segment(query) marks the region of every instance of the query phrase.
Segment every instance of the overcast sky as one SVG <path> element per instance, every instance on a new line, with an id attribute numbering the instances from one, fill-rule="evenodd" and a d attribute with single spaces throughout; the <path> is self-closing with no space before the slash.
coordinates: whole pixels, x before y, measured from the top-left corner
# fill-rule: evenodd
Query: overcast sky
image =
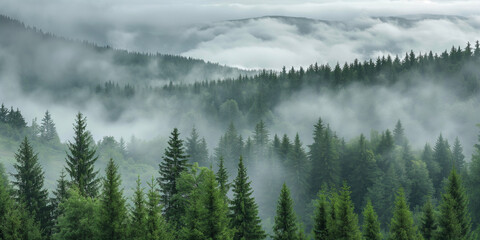
<path id="1" fill-rule="evenodd" d="M 247 0 L 243 1 L 221 0 L 196 0 L 184 1 L 162 0 L 3 0 L 0 3 L 0 13 L 19 19 L 27 24 L 58 35 L 134 51 L 155 52 L 184 55 L 244 68 L 268 68 L 279 69 L 283 66 L 306 66 L 314 62 L 335 64 L 359 58 L 363 60 L 385 54 L 401 54 L 406 51 L 412 50 L 419 52 L 428 50 L 441 51 L 454 45 L 464 46 L 466 42 L 480 39 L 480 19 L 479 15 L 480 1 L 414 0 L 409 1 L 399 0 L 345 0 L 341 1 L 331 0 L 301 1 L 295 0 Z M 369 17 L 389 16 L 411 17 L 419 14 L 435 14 L 461 16 L 466 19 L 431 19 L 421 20 L 412 25 L 404 26 L 394 21 L 383 22 Z M 227 20 L 253 18 L 271 15 L 297 17 L 343 22 L 332 25 L 321 22 L 287 22 L 276 19 L 261 19 L 239 22 L 231 22 Z M 308 31 L 301 31 L 306 24 Z"/>

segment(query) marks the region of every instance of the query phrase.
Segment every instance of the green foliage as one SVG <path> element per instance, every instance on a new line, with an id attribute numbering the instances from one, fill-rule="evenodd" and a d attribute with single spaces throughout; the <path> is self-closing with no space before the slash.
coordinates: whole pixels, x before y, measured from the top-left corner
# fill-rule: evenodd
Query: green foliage
<path id="1" fill-rule="evenodd" d="M 473 222 L 475 226 L 480 227 L 480 188 L 477 186 L 480 186 L 480 134 L 478 137 L 478 142 L 474 146 L 474 153 L 473 153 L 469 169 L 468 176 L 467 188 L 469 193 L 470 201 L 470 208 L 472 212 Z"/>
<path id="2" fill-rule="evenodd" d="M 382 236 L 380 226 L 377 215 L 370 200 L 366 202 L 368 203 L 364 209 L 363 214 L 363 238 L 366 240 L 381 240 Z"/>
<path id="3" fill-rule="evenodd" d="M 220 157 L 219 161 L 218 170 L 216 174 L 216 179 L 219 184 L 219 189 L 222 196 L 227 200 L 228 200 L 227 195 L 228 192 L 231 184 L 228 183 L 228 178 L 229 178 L 227 170 L 224 165 L 224 161 L 223 157 Z"/>
<path id="4" fill-rule="evenodd" d="M 441 134 L 438 138 L 434 148 L 433 161 L 437 163 L 440 171 L 436 175 L 432 176 L 435 189 L 437 189 L 437 196 L 440 196 L 440 192 L 442 185 L 443 180 L 448 177 L 449 172 L 452 168 L 453 163 L 452 161 L 452 157 L 448 141 L 444 140 L 443 136 Z"/>
<path id="5" fill-rule="evenodd" d="M 166 221 L 162 215 L 161 211 L 162 207 L 160 204 L 161 200 L 156 188 L 156 183 L 153 176 L 151 180 L 148 184 L 149 186 L 149 190 L 147 194 L 147 202 L 146 206 L 147 214 L 147 225 L 146 223 L 147 231 L 147 235 L 146 240 L 173 240 L 174 238 L 170 232 L 169 225 Z"/>
<path id="6" fill-rule="evenodd" d="M 403 188 L 400 188 L 397 193 L 393 215 L 390 225 L 390 230 L 389 239 L 396 240 L 406 240 L 419 239 L 416 227 L 414 225 L 412 214 L 409 209 L 409 207 L 406 200 L 405 195 Z"/>
<path id="7" fill-rule="evenodd" d="M 104 240 L 120 240 L 126 238 L 127 216 L 127 210 L 125 204 L 125 200 L 123 196 L 123 191 L 121 188 L 121 179 L 118 171 L 118 167 L 111 158 L 105 171 L 105 177 L 103 180 L 103 187 L 100 198 L 100 217 L 99 222 L 101 231 L 100 237 Z"/>
<path id="8" fill-rule="evenodd" d="M 231 212 L 230 219 L 231 228 L 235 230 L 233 240 L 249 239 L 253 240 L 260 239 L 264 239 L 266 236 L 261 226 L 261 221 L 258 215 L 258 208 L 252 195 L 253 191 L 251 187 L 251 182 L 249 182 L 246 169 L 243 163 L 242 157 L 240 157 L 237 176 L 234 181 L 232 187 L 233 197 L 231 202 L 230 211 Z"/>
<path id="9" fill-rule="evenodd" d="M 17 202 L 21 203 L 26 209 L 29 216 L 33 216 L 33 221 L 40 223 L 41 231 L 47 236 L 49 235 L 52 227 L 51 208 L 48 204 L 48 192 L 44 187 L 44 174 L 38 161 L 38 157 L 27 138 L 25 137 L 18 150 L 15 155 L 16 163 L 13 165 L 17 172 L 13 175 L 14 179 L 13 184 L 15 188 L 15 195 L 17 199 Z"/>
<path id="10" fill-rule="evenodd" d="M 200 165 L 203 166 L 208 166 L 208 150 L 206 144 L 206 142 L 204 138 L 200 139 L 200 138 L 195 127 L 194 127 L 189 138 L 187 138 L 185 146 L 186 146 L 186 150 L 185 151 L 187 156 L 189 156 L 189 162 L 192 164 L 196 162 Z"/>
<path id="11" fill-rule="evenodd" d="M 142 187 L 141 186 L 140 178 L 138 175 L 136 183 L 136 187 L 132 198 L 133 206 L 130 211 L 130 225 L 128 230 L 129 234 L 129 239 L 136 240 L 141 240 L 146 239 L 147 235 L 147 213 L 146 208 L 145 195 Z"/>
<path id="12" fill-rule="evenodd" d="M 442 202 L 440 206 L 440 217 L 439 219 L 437 239 L 469 239 L 471 236 L 471 221 L 468 210 L 468 198 L 466 194 L 459 175 L 457 174 L 455 169 L 453 169 L 448 178 L 448 182 L 442 197 Z"/>
<path id="13" fill-rule="evenodd" d="M 60 203 L 60 206 L 63 210 L 63 214 L 59 216 L 58 221 L 56 226 L 57 232 L 53 235 L 53 239 L 58 240 L 83 240 L 100 239 L 100 233 L 101 229 L 98 228 L 100 207 L 99 201 L 88 196 L 84 196 L 75 186 L 69 189 L 69 197 L 64 202 Z"/>
<path id="14" fill-rule="evenodd" d="M 335 202 L 335 216 L 336 214 L 335 223 L 335 231 L 331 233 L 333 233 L 334 239 L 345 239 L 343 240 L 352 239 L 361 239 L 361 233 L 358 224 L 358 218 L 354 211 L 354 207 L 352 201 L 350 197 L 351 192 L 349 187 L 348 187 L 345 182 Z"/>
<path id="15" fill-rule="evenodd" d="M 290 195 L 290 191 L 284 183 L 278 200 L 277 206 L 277 210 L 275 218 L 275 223 L 273 228 L 274 232 L 273 240 L 297 240 L 298 236 L 297 237 L 298 231 L 296 215 L 293 209 L 293 201 Z"/>
<path id="16" fill-rule="evenodd" d="M 99 180 L 97 177 L 98 171 L 94 171 L 94 165 L 98 158 L 96 155 L 96 151 L 94 147 L 94 143 L 90 134 L 86 129 L 87 124 L 86 119 L 81 112 L 76 115 L 74 127 L 74 142 L 67 143 L 69 152 L 66 161 L 67 165 L 66 169 L 70 176 L 71 180 L 71 184 L 76 186 L 82 196 L 96 197 L 98 192 L 98 186 Z"/>
<path id="17" fill-rule="evenodd" d="M 51 117 L 51 114 L 47 111 L 46 111 L 39 130 L 41 140 L 45 142 L 51 142 L 58 143 L 60 142 L 56 129 L 55 125 Z"/>
<path id="18" fill-rule="evenodd" d="M 316 205 L 314 219 L 314 226 L 313 231 L 315 240 L 327 240 L 329 235 L 328 232 L 328 226 L 327 222 L 329 217 L 328 212 L 328 205 L 326 193 L 322 190 L 321 193 L 320 191 L 316 200 Z"/>
<path id="19" fill-rule="evenodd" d="M 424 239 L 427 240 L 433 239 L 437 228 L 437 224 L 436 220 L 435 211 L 430 198 L 428 198 L 423 208 L 420 225 L 420 229 Z"/>
<path id="20" fill-rule="evenodd" d="M 172 132 L 166 149 L 163 157 L 163 161 L 159 164 L 159 172 L 160 176 L 157 180 L 160 186 L 161 196 L 161 203 L 163 204 L 165 219 L 171 224 L 178 229 L 181 228 L 180 220 L 185 210 L 180 204 L 178 199 L 174 197 L 177 193 L 177 181 L 181 173 L 187 169 L 188 156 L 185 153 L 183 142 L 179 137 L 179 133 L 177 128 L 174 128 L 173 132 Z"/>

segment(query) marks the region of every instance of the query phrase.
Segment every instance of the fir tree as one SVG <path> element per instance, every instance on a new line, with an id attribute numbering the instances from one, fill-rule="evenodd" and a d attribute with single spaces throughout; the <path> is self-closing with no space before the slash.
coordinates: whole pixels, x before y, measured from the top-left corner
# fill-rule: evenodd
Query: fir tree
<path id="1" fill-rule="evenodd" d="M 146 226 L 147 220 L 147 213 L 145 204 L 145 197 L 143 189 L 141 186 L 140 178 L 138 175 L 136 182 L 136 187 L 132 198 L 132 202 L 133 206 L 131 210 L 131 220 L 129 228 L 129 235 L 130 239 L 137 240 L 142 240 L 146 239 L 147 235 L 147 230 Z"/>
<path id="2" fill-rule="evenodd" d="M 183 142 L 179 137 L 179 133 L 177 128 L 174 128 L 168 143 L 168 146 L 165 150 L 163 160 L 159 165 L 159 172 L 160 176 L 157 180 L 161 188 L 161 203 L 163 204 L 165 217 L 167 221 L 177 228 L 181 228 L 179 219 L 180 219 L 184 212 L 177 199 L 173 197 L 177 194 L 177 181 L 181 173 L 187 169 L 188 156 L 185 153 Z"/>
<path id="3" fill-rule="evenodd" d="M 208 151 L 206 148 L 206 144 L 205 139 L 200 139 L 200 138 L 197 131 L 195 127 L 193 127 L 189 138 L 187 138 L 186 143 L 186 153 L 189 157 L 189 162 L 193 164 L 196 161 L 199 165 L 204 166 L 207 164 L 208 156 Z"/>
<path id="4" fill-rule="evenodd" d="M 306 192 L 307 194 L 308 187 L 309 165 L 307 156 L 301 142 L 298 134 L 297 133 L 291 150 L 288 156 L 288 159 L 286 165 L 289 170 L 289 175 L 288 182 L 295 186 L 292 196 L 295 201 L 299 202 L 304 199 Z"/>
<path id="5" fill-rule="evenodd" d="M 390 225 L 390 232 L 389 239 L 396 240 L 409 240 L 418 239 L 416 231 L 413 220 L 412 214 L 409 209 L 405 196 L 404 192 L 401 187 L 398 191 L 396 198 L 395 206 L 392 219 Z"/>
<path id="6" fill-rule="evenodd" d="M 316 205 L 314 219 L 314 225 L 313 229 L 314 237 L 315 240 L 327 240 L 329 235 L 328 234 L 328 227 L 327 223 L 328 219 L 328 205 L 326 193 L 322 191 L 318 193 L 318 197 L 316 201 Z"/>
<path id="7" fill-rule="evenodd" d="M 480 223 L 480 188 L 477 186 L 480 186 L 480 134 L 478 137 L 478 143 L 474 145 L 474 152 L 472 155 L 471 162 L 469 166 L 468 176 L 468 180 L 467 184 L 470 200 L 470 207 L 472 214 L 474 224 L 478 226 Z M 480 125 L 476 125 L 479 126 L 480 128 Z"/>
<path id="8" fill-rule="evenodd" d="M 51 209 L 48 203 L 48 192 L 44 187 L 44 174 L 38 162 L 38 155 L 33 150 L 27 138 L 25 137 L 19 148 L 17 153 L 15 155 L 16 163 L 13 165 L 17 172 L 13 175 L 14 179 L 13 184 L 18 202 L 21 202 L 25 207 L 29 215 L 32 214 L 34 221 L 40 223 L 42 232 L 46 235 L 49 235 L 52 227 Z"/>
<path id="9" fill-rule="evenodd" d="M 216 174 L 216 179 L 219 184 L 219 189 L 221 193 L 221 194 L 227 201 L 227 194 L 230 188 L 230 184 L 228 182 L 228 173 L 224 166 L 224 162 L 223 157 L 220 157 L 218 168 L 218 170 Z"/>
<path id="10" fill-rule="evenodd" d="M 423 236 L 425 240 L 428 240 L 433 239 L 435 231 L 436 231 L 437 227 L 435 216 L 435 212 L 430 198 L 428 198 L 427 201 L 423 207 L 423 208 L 420 225 L 420 229 Z"/>
<path id="11" fill-rule="evenodd" d="M 396 124 L 395 128 L 393 132 L 393 135 L 395 143 L 396 144 L 400 146 L 403 146 L 406 142 L 406 140 L 404 130 L 402 125 L 399 119 Z"/>
<path id="12" fill-rule="evenodd" d="M 43 141 L 47 142 L 56 141 L 54 142 L 59 142 L 59 138 L 56 129 L 55 125 L 51 117 L 51 114 L 47 111 L 46 111 L 40 127 L 40 136 Z"/>
<path id="13" fill-rule="evenodd" d="M 100 217 L 101 239 L 108 240 L 125 239 L 126 235 L 126 228 L 127 212 L 123 195 L 123 190 L 119 188 L 121 187 L 121 179 L 118 170 L 118 166 L 114 163 L 113 159 L 110 159 L 105 170 L 105 177 L 103 180 L 103 190 L 100 199 Z"/>
<path id="14" fill-rule="evenodd" d="M 220 191 L 218 187 L 218 183 L 215 179 L 214 172 L 210 170 L 206 172 L 206 177 L 202 191 L 202 202 L 205 211 L 203 212 L 202 227 L 203 236 L 207 239 L 216 240 L 226 240 L 232 238 L 231 233 L 233 233 L 229 228 L 228 209 L 225 200 Z"/>
<path id="15" fill-rule="evenodd" d="M 440 208 L 441 213 L 438 227 L 439 229 L 437 239 L 467 239 L 471 237 L 471 221 L 468 210 L 468 199 L 462 184 L 460 178 L 455 169 L 453 169 L 448 178 L 448 182 L 442 197 L 442 201 Z"/>
<path id="16" fill-rule="evenodd" d="M 455 140 L 452 151 L 452 159 L 455 167 L 459 172 L 461 175 L 466 172 L 465 165 L 466 165 L 465 161 L 465 157 L 463 153 L 463 149 L 458 138 L 458 136 Z"/>
<path id="17" fill-rule="evenodd" d="M 285 184 L 283 184 L 277 205 L 277 208 L 273 230 L 274 232 L 273 240 L 297 240 L 297 234 L 298 230 L 296 216 L 293 209 L 293 201 L 290 195 L 290 191 Z"/>
<path id="18" fill-rule="evenodd" d="M 336 213 L 336 239 L 361 239 L 361 233 L 359 229 L 358 222 L 358 218 L 354 211 L 354 207 L 352 201 L 350 197 L 351 192 L 349 187 L 344 183 L 337 200 Z"/>
<path id="19" fill-rule="evenodd" d="M 160 196 L 157 191 L 156 186 L 157 186 L 155 182 L 153 176 L 151 182 L 148 183 L 149 187 L 149 190 L 147 194 L 147 202 L 146 206 L 147 214 L 147 222 L 146 226 L 147 230 L 147 240 L 167 240 L 174 239 L 171 233 L 170 233 L 168 224 L 163 217 L 161 213 Z"/>
<path id="20" fill-rule="evenodd" d="M 71 184 L 75 185 L 82 196 L 97 197 L 99 179 L 97 177 L 98 171 L 94 171 L 94 165 L 98 158 L 96 156 L 96 151 L 94 147 L 94 143 L 90 134 L 86 129 L 86 118 L 79 112 L 76 117 L 76 122 L 74 125 L 74 143 L 70 142 L 67 144 L 69 152 L 66 159 L 67 165 L 66 169 L 70 176 L 71 180 Z"/>
<path id="21" fill-rule="evenodd" d="M 60 205 L 64 200 L 68 198 L 68 182 L 67 182 L 65 173 L 64 169 L 62 169 L 60 177 L 57 181 L 57 185 L 55 190 L 53 192 L 54 198 L 50 201 L 52 202 L 53 214 L 53 219 L 56 221 L 58 218 L 63 212 L 60 207 Z"/>
<path id="22" fill-rule="evenodd" d="M 380 232 L 380 224 L 376 213 L 370 200 L 369 200 L 363 212 L 363 238 L 366 240 L 380 240 L 382 239 L 382 235 Z"/>
<path id="23" fill-rule="evenodd" d="M 451 152 L 447 141 L 443 139 L 444 138 L 441 134 L 438 138 L 434 148 L 433 159 L 438 165 L 439 167 L 439 171 L 437 175 L 436 176 L 432 176 L 435 189 L 437 189 L 437 195 L 439 195 L 443 180 L 447 177 L 450 171 L 453 164 L 451 156 Z"/>
<path id="24" fill-rule="evenodd" d="M 242 157 L 240 157 L 238 168 L 238 173 L 233 183 L 233 198 L 231 202 L 230 211 L 231 212 L 230 219 L 231 228 L 235 230 L 233 240 L 249 239 L 253 240 L 264 239 L 266 235 L 261 226 L 261 221 L 258 215 L 258 207 L 252 195 L 253 191 L 251 187 L 251 182 L 248 181 L 247 171 L 243 163 Z"/>

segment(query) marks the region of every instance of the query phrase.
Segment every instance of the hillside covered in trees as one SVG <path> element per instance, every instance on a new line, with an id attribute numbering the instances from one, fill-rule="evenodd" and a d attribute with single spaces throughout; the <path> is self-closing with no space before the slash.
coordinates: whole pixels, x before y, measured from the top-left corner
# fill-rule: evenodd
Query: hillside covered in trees
<path id="1" fill-rule="evenodd" d="M 289 239 L 478 239 L 480 232 L 480 138 L 473 122 L 478 122 L 478 113 L 471 107 L 480 104 L 480 46 L 478 42 L 439 53 L 407 53 L 403 56 L 385 56 L 366 61 L 357 60 L 333 66 L 315 63 L 306 68 L 256 71 L 241 70 L 177 56 L 136 53 L 62 39 L 25 26 L 7 17 L 0 17 L 0 93 L 17 97 L 15 103 L 5 102 L 0 106 L 0 239 Z M 395 97 L 403 95 L 412 100 L 407 110 L 417 114 L 406 122 L 394 113 L 390 127 L 384 129 L 375 113 L 385 113 L 381 105 L 381 93 Z M 95 138 L 97 131 L 124 120 L 119 130 L 138 130 L 136 123 L 146 126 L 149 138 L 120 138 L 116 131 Z M 331 104 L 322 105 L 326 112 L 314 111 L 315 121 L 295 111 L 310 105 L 318 105 L 316 97 L 332 98 Z M 48 111 L 38 117 L 38 106 L 62 107 L 82 114 L 57 116 Z M 424 132 L 407 133 L 418 121 L 425 131 L 436 131 L 436 140 L 419 143 Z M 71 124 L 74 118 L 72 134 L 56 131 L 59 125 Z M 451 104 L 452 109 L 437 107 L 442 98 Z M 423 107 L 420 96 L 429 93 L 427 108 Z M 156 124 L 170 133 L 157 132 Z M 451 109 L 453 117 L 447 118 L 444 112 Z M 456 123 L 433 125 L 439 121 Z M 360 100 L 360 105 L 348 106 Z"/>

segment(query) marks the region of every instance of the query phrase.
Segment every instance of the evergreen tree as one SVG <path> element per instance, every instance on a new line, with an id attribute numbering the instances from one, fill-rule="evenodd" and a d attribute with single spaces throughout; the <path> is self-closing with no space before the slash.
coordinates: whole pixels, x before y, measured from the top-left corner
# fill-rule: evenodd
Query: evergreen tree
<path id="1" fill-rule="evenodd" d="M 352 201 L 350 197 L 351 192 L 349 187 L 344 183 L 337 200 L 336 211 L 336 232 L 335 239 L 361 239 L 361 233 L 359 229 L 358 222 L 358 218 L 354 211 L 354 207 Z"/>
<path id="2" fill-rule="evenodd" d="M 138 175 L 136 182 L 136 187 L 132 198 L 132 202 L 133 206 L 131 210 L 131 220 L 129 228 L 129 235 L 130 239 L 135 240 L 142 240 L 146 239 L 147 235 L 147 213 L 145 204 L 145 197 L 143 189 L 141 186 L 140 178 Z"/>
<path id="3" fill-rule="evenodd" d="M 53 235 L 53 239 L 58 240 L 82 240 L 99 239 L 99 230 L 98 226 L 99 218 L 99 205 L 98 201 L 90 197 L 83 196 L 75 186 L 69 190 L 68 199 L 67 199 L 59 205 L 64 210 L 63 214 L 59 216 L 57 225 L 55 227 L 58 231 Z"/>
<path id="4" fill-rule="evenodd" d="M 328 205 L 326 193 L 322 191 L 318 193 L 318 197 L 316 201 L 316 205 L 314 219 L 314 225 L 313 229 L 314 237 L 315 240 L 327 240 L 329 235 L 328 234 L 328 227 L 327 223 L 328 219 Z"/>
<path id="5" fill-rule="evenodd" d="M 47 111 L 46 111 L 40 127 L 40 136 L 43 141 L 47 142 L 56 141 L 54 142 L 59 142 L 59 138 L 56 129 L 55 125 L 51 117 L 51 114 Z"/>
<path id="6" fill-rule="evenodd" d="M 462 176 L 464 172 L 465 174 L 466 169 L 465 157 L 463 153 L 463 147 L 462 147 L 458 138 L 458 136 L 455 140 L 452 151 L 452 159 L 455 167 L 459 172 Z"/>
<path id="7" fill-rule="evenodd" d="M 48 204 L 48 192 L 44 187 L 44 174 L 38 161 L 38 155 L 34 151 L 26 137 L 25 137 L 19 148 L 17 153 L 15 155 L 16 163 L 13 165 L 17 172 L 13 175 L 14 179 L 13 184 L 18 202 L 21 202 L 25 207 L 30 217 L 33 216 L 33 220 L 41 224 L 41 230 L 46 236 L 50 235 L 51 228 L 53 223 L 51 216 L 51 208 Z"/>
<path id="8" fill-rule="evenodd" d="M 479 226 L 480 222 L 480 188 L 477 186 L 480 186 L 480 134 L 478 137 L 478 143 L 474 145 L 474 152 L 472 155 L 471 161 L 469 166 L 468 177 L 468 186 L 467 184 L 470 200 L 470 208 L 472 212 L 473 221 L 476 226 Z M 480 125 L 476 125 L 479 126 L 480 128 Z"/>
<path id="9" fill-rule="evenodd" d="M 296 216 L 293 209 L 293 201 L 290 195 L 290 191 L 285 184 L 283 184 L 277 205 L 277 208 L 273 230 L 274 232 L 273 240 L 297 240 L 297 235 L 298 229 Z"/>
<path id="10" fill-rule="evenodd" d="M 206 147 L 206 144 L 205 139 L 200 139 L 200 138 L 197 131 L 195 127 L 193 127 L 189 138 L 187 138 L 185 146 L 186 146 L 186 153 L 189 157 L 189 162 L 193 164 L 195 162 L 202 166 L 206 166 L 206 165 L 208 161 L 208 151 Z"/>
<path id="11" fill-rule="evenodd" d="M 395 128 L 393 132 L 393 135 L 395 143 L 396 144 L 400 146 L 402 146 L 406 143 L 406 139 L 403 126 L 402 125 L 399 119 L 396 124 Z"/>
<path id="12" fill-rule="evenodd" d="M 5 107 L 3 103 L 2 102 L 0 109 L 0 123 L 7 123 L 8 117 L 8 108 Z"/>
<path id="13" fill-rule="evenodd" d="M 218 183 L 215 179 L 214 172 L 210 170 L 206 172 L 204 185 L 202 188 L 202 204 L 205 210 L 202 215 L 202 229 L 203 235 L 206 239 L 217 240 L 223 240 L 232 239 L 232 231 L 228 228 L 229 224 L 228 213 L 228 208 L 226 204 L 225 200 L 220 191 L 218 187 Z"/>
<path id="14" fill-rule="evenodd" d="M 238 173 L 233 183 L 233 198 L 231 202 L 230 211 L 231 212 L 230 219 L 231 228 L 236 230 L 235 231 L 233 239 L 236 240 L 247 239 L 251 240 L 264 239 L 266 235 L 261 226 L 261 221 L 258 215 L 258 207 L 252 195 L 253 191 L 251 187 L 251 182 L 248 181 L 247 171 L 243 163 L 242 157 L 240 157 L 238 168 Z"/>
<path id="15" fill-rule="evenodd" d="M 452 159 L 450 148 L 447 141 L 443 139 L 441 134 L 438 138 L 434 148 L 433 159 L 439 166 L 439 172 L 436 176 L 432 176 L 435 189 L 437 189 L 437 195 L 439 195 L 443 180 L 447 177 L 451 169 L 453 164 Z"/>
<path id="16" fill-rule="evenodd" d="M 55 190 L 53 192 L 54 198 L 50 201 L 52 202 L 53 214 L 53 218 L 55 222 L 58 218 L 63 212 L 60 207 L 60 205 L 64 200 L 68 198 L 68 182 L 67 182 L 65 173 L 64 169 L 62 169 L 60 177 L 57 181 L 57 185 Z"/>
<path id="17" fill-rule="evenodd" d="M 161 213 L 160 196 L 156 189 L 156 184 L 153 177 L 149 185 L 149 190 L 147 194 L 147 202 L 146 206 L 147 214 L 147 222 L 146 226 L 147 230 L 147 240 L 167 240 L 174 239 L 172 235 L 169 230 L 169 226 L 163 217 Z"/>
<path id="18" fill-rule="evenodd" d="M 286 134 L 284 134 L 281 142 L 280 149 L 280 159 L 282 163 L 286 163 L 287 162 L 288 154 L 292 148 L 290 140 Z"/>
<path id="19" fill-rule="evenodd" d="M 227 200 L 227 194 L 230 188 L 230 184 L 228 182 L 228 173 L 224 166 L 224 162 L 223 157 L 220 157 L 219 165 L 218 166 L 218 170 L 216 174 L 216 179 L 219 184 L 219 189 L 222 196 Z"/>
<path id="20" fill-rule="evenodd" d="M 421 215 L 420 229 L 425 240 L 428 240 L 433 239 L 435 231 L 436 231 L 437 227 L 435 215 L 435 211 L 431 202 L 431 198 L 428 198 L 423 208 L 422 217 Z"/>
<path id="21" fill-rule="evenodd" d="M 238 165 L 237 161 L 244 151 L 243 147 L 243 143 L 242 139 L 240 135 L 238 135 L 237 131 L 233 123 L 230 124 L 226 132 L 220 139 L 217 147 L 215 150 L 215 154 L 216 160 L 223 156 L 225 163 L 226 169 L 233 169 Z M 252 150 L 254 149 L 249 149 Z"/>
<path id="22" fill-rule="evenodd" d="M 471 237 L 471 221 L 468 210 L 468 199 L 459 176 L 453 168 L 448 178 L 448 182 L 442 197 L 442 202 L 440 206 L 441 213 L 439 223 L 439 229 L 437 239 L 467 239 Z"/>
<path id="23" fill-rule="evenodd" d="M 370 200 L 369 200 L 363 212 L 363 238 L 366 240 L 380 240 L 382 239 L 382 235 L 380 232 L 380 224 L 376 213 Z"/>
<path id="24" fill-rule="evenodd" d="M 292 196 L 295 201 L 299 202 L 304 200 L 306 192 L 308 189 L 308 182 L 309 168 L 308 159 L 304 149 L 301 142 L 298 133 L 296 135 L 293 146 L 288 156 L 286 165 L 289 170 L 289 175 L 288 182 L 295 187 Z"/>
<path id="25" fill-rule="evenodd" d="M 118 172 L 118 166 L 114 163 L 113 159 L 110 159 L 107 165 L 105 173 L 105 177 L 103 180 L 103 190 L 100 199 L 100 217 L 101 239 L 108 240 L 125 239 L 126 235 L 127 219 L 127 212 L 123 195 L 123 190 L 119 188 L 121 187 L 121 178 Z"/>
<path id="26" fill-rule="evenodd" d="M 358 144 L 353 150 L 353 154 L 351 157 L 352 162 L 351 163 L 353 168 L 348 181 L 352 187 L 352 198 L 353 202 L 357 205 L 361 205 L 364 200 L 364 197 L 367 192 L 368 188 L 372 186 L 378 173 L 375 158 L 373 153 L 367 146 L 367 141 L 362 133 L 359 140 Z"/>
<path id="27" fill-rule="evenodd" d="M 157 180 L 161 188 L 161 201 L 163 205 L 165 217 L 167 221 L 177 228 L 180 228 L 180 219 L 184 212 L 178 201 L 178 199 L 173 197 L 177 192 L 177 180 L 182 172 L 186 170 L 188 165 L 187 163 L 188 157 L 185 153 L 183 142 L 179 137 L 179 133 L 177 128 L 174 128 L 168 143 L 168 147 L 165 150 L 163 160 L 159 165 L 159 172 L 160 176 Z"/>
<path id="28" fill-rule="evenodd" d="M 394 211 L 393 213 L 393 217 L 390 224 L 390 232 L 389 239 L 396 240 L 409 240 L 418 239 L 415 226 L 414 225 L 412 214 L 409 209 L 405 196 L 403 188 L 400 188 L 397 193 Z"/>
<path id="29" fill-rule="evenodd" d="M 90 134 L 86 129 L 87 124 L 85 116 L 84 118 L 81 112 L 76 115 L 76 121 L 74 125 L 74 143 L 70 142 L 67 144 L 69 152 L 66 159 L 67 165 L 66 169 L 70 176 L 71 180 L 71 184 L 75 185 L 82 196 L 97 197 L 99 179 L 97 177 L 98 171 L 94 171 L 94 165 L 98 158 L 96 156 L 96 151 L 94 147 L 94 143 Z"/>

